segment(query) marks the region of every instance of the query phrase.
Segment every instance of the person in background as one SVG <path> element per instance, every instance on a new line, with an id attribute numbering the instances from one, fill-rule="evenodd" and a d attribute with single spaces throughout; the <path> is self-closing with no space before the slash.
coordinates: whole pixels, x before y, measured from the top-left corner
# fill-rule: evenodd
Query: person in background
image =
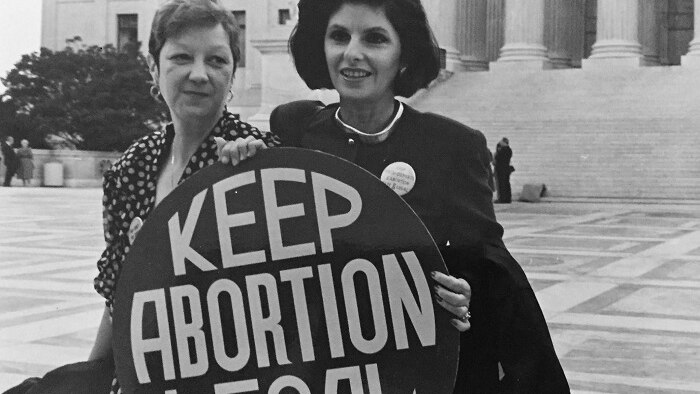
<path id="1" fill-rule="evenodd" d="M 21 147 L 17 151 L 16 153 L 19 160 L 19 168 L 17 174 L 21 180 L 22 178 L 23 186 L 31 185 L 31 182 L 33 178 L 34 165 L 33 158 L 33 153 L 29 145 L 29 141 L 26 139 L 22 139 L 20 143 Z"/>
<path id="2" fill-rule="evenodd" d="M 6 168 L 5 176 L 3 186 L 7 187 L 11 187 L 11 182 L 17 170 L 18 162 L 16 153 L 13 147 L 14 142 L 14 138 L 12 136 L 8 136 L 2 144 L 2 154 L 4 158 L 4 164 Z"/>
<path id="3" fill-rule="evenodd" d="M 512 156 L 512 151 L 510 147 L 508 138 L 503 137 L 497 144 L 494 158 L 497 190 L 497 198 L 496 203 L 511 203 L 512 199 L 511 194 L 510 176 L 514 169 L 510 163 Z"/>
<path id="4" fill-rule="evenodd" d="M 454 393 L 568 393 L 569 386 L 553 347 L 545 320 L 534 293 L 522 269 L 509 253 L 502 240 L 503 229 L 496 221 L 489 182 L 490 154 L 482 133 L 443 116 L 420 112 L 397 100 L 395 96 L 409 97 L 437 77 L 440 67 L 439 52 L 420 0 L 299 0 L 299 22 L 288 42 L 298 73 L 311 89 L 337 89 L 341 102 L 329 105 L 314 101 L 298 101 L 278 106 L 270 115 L 271 131 L 281 138 L 282 145 L 323 151 L 353 162 L 380 178 L 400 163 L 413 183 L 400 193 L 425 224 L 441 251 L 450 275 L 434 273 L 436 302 L 453 314 L 452 324 L 461 332 L 460 361 Z M 250 156 L 230 142 L 222 150 L 220 159 L 236 162 Z"/>

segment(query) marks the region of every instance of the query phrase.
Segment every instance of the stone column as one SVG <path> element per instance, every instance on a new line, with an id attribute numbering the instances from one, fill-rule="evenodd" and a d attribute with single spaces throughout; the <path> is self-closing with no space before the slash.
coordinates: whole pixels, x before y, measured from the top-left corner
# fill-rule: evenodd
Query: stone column
<path id="1" fill-rule="evenodd" d="M 700 67 L 700 0 L 694 0 L 694 39 L 690 42 L 689 49 L 687 54 L 681 58 L 681 64 L 684 66 Z"/>
<path id="2" fill-rule="evenodd" d="M 500 49 L 504 43 L 504 39 L 503 35 L 504 31 L 504 0 L 487 0 L 487 19 L 486 50 L 487 58 L 489 62 L 498 60 Z"/>
<path id="3" fill-rule="evenodd" d="M 283 103 L 306 98 L 310 91 L 303 81 L 298 75 L 288 50 L 287 36 L 268 37 L 252 40 L 251 45 L 261 53 L 261 85 L 262 89 L 261 100 L 261 105 L 257 113 L 248 119 L 248 123 L 262 130 L 269 130 L 269 115 L 275 107 Z"/>
<path id="4" fill-rule="evenodd" d="M 59 47 L 57 29 L 57 11 L 58 6 L 55 0 L 43 0 L 42 5 L 42 24 L 43 24 L 41 32 L 41 47 L 45 47 L 55 51 L 58 50 L 63 49 L 63 47 Z"/>
<path id="5" fill-rule="evenodd" d="M 499 59 L 491 64 L 491 70 L 507 69 L 511 71 L 522 70 L 545 69 L 551 68 L 551 63 L 546 56 L 547 50 L 544 44 L 544 22 L 545 0 L 505 0 L 505 44 L 501 49 Z"/>
<path id="6" fill-rule="evenodd" d="M 457 39 L 459 24 L 465 22 L 463 20 L 458 22 L 459 9 L 458 4 L 464 0 L 424 0 L 423 2 L 429 21 L 441 49 L 445 50 L 446 54 L 446 69 L 449 71 L 455 71 L 460 63 Z"/>
<path id="7" fill-rule="evenodd" d="M 555 0 L 546 0 L 545 5 L 545 44 L 548 49 L 548 56 L 552 64 L 553 68 L 571 68 L 576 54 L 574 49 L 575 37 L 583 35 L 583 7 L 581 0 L 569 0 L 565 1 Z"/>
<path id="8" fill-rule="evenodd" d="M 584 68 L 588 67 L 629 66 L 639 66 L 641 62 L 641 46 L 639 40 L 639 17 L 640 13 L 639 0 L 598 0 L 597 5 L 597 37 L 596 42 L 593 46 L 590 58 L 583 61 Z"/>
<path id="9" fill-rule="evenodd" d="M 107 0 L 96 0 L 94 3 L 94 13 L 91 15 L 97 20 L 102 19 L 102 23 L 97 24 L 102 27 L 99 33 L 95 32 L 95 43 L 87 43 L 90 44 L 96 44 L 101 46 L 111 42 L 116 46 L 117 42 L 116 34 L 112 41 L 108 29 L 113 26 L 112 34 L 118 33 L 117 20 L 116 15 L 113 21 L 109 19 L 109 5 Z M 140 28 L 137 33 L 141 33 Z M 136 39 L 141 40 L 141 36 Z M 138 20 L 139 24 L 142 21 Z"/>
<path id="10" fill-rule="evenodd" d="M 660 65 L 658 44 L 659 22 L 659 15 L 658 11 L 660 2 L 656 0 L 639 0 L 640 13 L 639 22 L 639 38 L 642 49 L 642 64 L 646 66 L 656 66 Z"/>
<path id="11" fill-rule="evenodd" d="M 460 26 L 458 39 L 461 56 L 462 65 L 465 70 L 470 71 L 482 71 L 488 69 L 488 63 L 486 42 L 487 34 L 487 0 L 459 1 L 459 19 L 465 21 Z"/>

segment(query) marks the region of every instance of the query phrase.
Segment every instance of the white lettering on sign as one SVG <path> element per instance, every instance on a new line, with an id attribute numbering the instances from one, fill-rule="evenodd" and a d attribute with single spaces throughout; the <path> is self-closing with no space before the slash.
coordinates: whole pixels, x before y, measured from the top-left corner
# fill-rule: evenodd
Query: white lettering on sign
<path id="1" fill-rule="evenodd" d="M 251 323 L 256 350 L 257 359 L 259 367 L 266 367 L 270 366 L 266 335 L 267 331 L 272 334 L 278 365 L 290 364 L 287 354 L 284 336 L 284 330 L 280 323 L 282 319 L 276 280 L 271 274 L 261 274 L 251 275 L 246 277 L 246 283 L 250 305 Z M 265 296 L 269 313 L 267 317 L 263 317 L 263 307 L 261 297 L 261 291 L 265 291 Z"/>
<path id="2" fill-rule="evenodd" d="M 190 207 L 184 226 L 181 229 L 180 222 L 179 213 L 175 213 L 168 222 L 170 242 L 173 266 L 175 275 L 183 275 L 186 273 L 185 266 L 185 259 L 187 259 L 203 271 L 212 271 L 218 269 L 191 247 L 191 242 L 198 217 L 201 212 L 202 206 L 208 190 L 204 190 L 195 196 Z"/>
<path id="3" fill-rule="evenodd" d="M 175 371 L 170 336 L 167 307 L 164 289 L 158 289 L 134 293 L 131 315 L 131 344 L 133 351 L 134 364 L 137 377 L 140 383 L 150 383 L 150 377 L 146 365 L 145 354 L 152 352 L 161 352 L 164 375 L 165 380 L 171 380 L 175 379 Z M 143 338 L 143 329 L 142 325 L 145 306 L 148 303 L 153 303 L 155 307 L 158 336 L 154 338 Z"/>
<path id="4" fill-rule="evenodd" d="M 234 382 L 222 383 L 217 384 L 214 386 L 215 394 L 231 394 L 246 393 L 260 390 L 259 389 L 258 381 L 254 379 L 239 381 Z"/>
<path id="5" fill-rule="evenodd" d="M 387 282 L 389 303 L 395 335 L 396 349 L 408 349 L 406 326 L 404 319 L 404 307 L 423 346 L 431 346 L 435 344 L 436 328 L 434 322 L 434 313 L 432 299 L 428 296 L 430 292 L 427 281 L 419 279 L 424 278 L 420 263 L 415 253 L 401 253 L 417 288 L 419 307 L 412 293 L 395 255 L 383 255 L 383 265 L 386 276 L 395 279 Z"/>
<path id="6" fill-rule="evenodd" d="M 212 342 L 214 350 L 214 355 L 217 362 L 222 368 L 228 371 L 233 372 L 240 370 L 247 364 L 250 357 L 250 349 L 243 297 L 241 290 L 233 281 L 226 279 L 220 279 L 213 283 L 207 291 L 207 305 L 211 322 L 210 326 L 212 331 Z M 234 357 L 230 357 L 226 352 L 223 330 L 224 325 L 221 319 L 219 296 L 225 293 L 231 302 L 231 310 L 233 318 L 236 343 L 236 348 L 238 352 Z"/>
<path id="7" fill-rule="evenodd" d="M 350 384 L 351 394 L 364 394 L 362 382 L 362 375 L 360 366 L 354 366 L 350 367 L 346 367 L 331 369 L 326 372 L 326 376 L 324 394 L 335 394 L 339 392 L 339 385 L 341 381 L 347 380 Z M 365 370 L 367 377 L 367 383 L 369 390 L 369 394 L 381 394 L 381 389 L 377 364 L 365 365 Z"/>
<path id="8" fill-rule="evenodd" d="M 312 361 L 315 359 L 309 315 L 306 299 L 307 299 L 303 280 L 313 277 L 313 272 L 311 267 L 300 268 L 281 271 L 280 274 L 281 281 L 287 281 L 291 283 L 295 312 L 299 335 L 299 340 L 302 352 L 302 357 L 303 361 Z"/>
<path id="9" fill-rule="evenodd" d="M 270 270 L 278 273 L 250 273 L 237 279 L 215 279 L 205 288 L 187 284 L 164 289 L 148 290 L 134 293 L 131 314 L 131 347 L 137 379 L 142 385 L 151 382 L 145 356 L 159 353 L 165 381 L 204 376 L 217 366 L 228 372 L 241 371 L 253 362 L 260 368 L 292 364 L 290 359 L 306 362 L 316 361 L 315 336 L 325 336 L 320 343 L 328 343 L 330 358 L 336 359 L 359 354 L 376 354 L 389 347 L 401 350 L 410 348 L 409 338 L 416 338 L 422 348 L 436 345 L 436 324 L 431 290 L 416 252 L 408 250 L 374 257 L 349 259 L 342 262 L 330 259 L 327 264 Z M 185 275 L 195 267 L 200 273 L 334 252 L 334 233 L 356 222 L 362 212 L 363 200 L 355 188 L 325 175 L 292 168 L 271 168 L 238 174 L 211 185 L 216 224 L 199 220 L 209 189 L 199 192 L 192 200 L 184 222 L 180 220 L 182 212 L 175 212 L 167 222 L 174 275 Z M 378 365 L 348 366 L 326 370 L 325 393 L 336 393 L 339 387 L 350 385 L 352 393 L 364 394 L 363 387 L 368 388 L 370 394 L 381 394 Z M 287 375 L 276 378 L 269 387 L 260 388 L 258 379 L 216 383 L 214 389 L 217 394 L 261 391 L 276 394 L 292 389 L 299 393 L 310 393 L 309 386 L 298 377 Z M 318 238 L 285 244 L 283 221 L 307 216 L 310 209 L 315 212 Z M 221 252 L 221 267 L 216 266 L 199 252 L 196 245 L 195 229 L 207 225 L 215 226 Z M 268 248 L 257 250 L 243 250 L 233 242 L 232 232 L 245 226 L 267 226 Z M 235 212 L 236 196 L 228 193 L 240 193 L 244 188 L 261 198 L 263 206 L 256 211 Z M 284 182 L 293 182 L 296 189 L 305 188 L 314 201 L 279 204 Z M 310 305 L 316 308 L 319 296 L 323 309 L 322 322 L 315 326 L 326 328 L 312 333 Z M 328 205 L 329 192 L 347 201 L 347 212 L 331 212 Z M 292 298 L 283 305 L 293 305 L 294 311 L 282 314 L 282 296 Z M 360 316 L 361 305 L 368 305 L 369 316 Z M 230 303 L 231 311 L 220 310 Z M 144 328 L 144 321 L 155 322 Z M 404 181 L 392 178 L 398 185 Z M 287 341 L 295 344 L 287 349 Z"/>
<path id="10" fill-rule="evenodd" d="M 189 306 L 201 304 L 198 290 L 193 284 L 174 287 L 170 289 L 172 302 L 173 318 L 181 374 L 181 378 L 186 378 L 204 375 L 208 369 L 209 365 L 208 361 L 205 336 L 202 330 L 203 323 L 202 308 L 190 308 L 192 321 L 188 324 L 185 320 L 185 314 L 184 299 L 187 298 Z M 189 342 L 191 338 L 194 342 L 195 354 L 196 361 L 191 360 L 189 349 Z"/>
<path id="11" fill-rule="evenodd" d="M 321 247 L 323 253 L 328 253 L 333 251 L 333 244 L 331 230 L 334 229 L 348 226 L 354 222 L 360 215 L 362 208 L 362 200 L 358 191 L 346 184 L 325 175 L 317 173 L 311 173 L 312 178 L 315 202 Z M 329 215 L 326 197 L 326 191 L 330 191 L 347 199 L 350 203 L 350 210 L 346 213 L 333 216 Z"/>
<path id="12" fill-rule="evenodd" d="M 331 369 L 327 370 L 324 386 L 324 394 L 337 394 L 339 391 L 340 382 L 346 381 L 350 384 L 351 394 L 364 394 L 363 385 L 362 366 L 353 366 Z M 267 390 L 267 394 L 278 394 L 282 393 L 284 389 L 290 388 L 299 394 L 311 394 L 309 387 L 303 380 L 295 376 L 289 375 L 283 375 L 274 380 Z M 214 384 L 215 394 L 233 394 L 255 392 L 260 392 L 259 383 L 257 379 L 246 380 Z M 364 365 L 364 370 L 366 377 L 366 383 L 369 390 L 367 394 L 381 394 L 381 386 L 377 364 Z M 169 390 L 164 394 L 176 394 L 176 390 Z"/>
<path id="13" fill-rule="evenodd" d="M 278 206 L 275 185 L 275 181 L 284 181 L 304 183 L 306 180 L 304 171 L 299 169 L 281 168 L 267 169 L 261 171 L 261 178 L 269 238 L 271 256 L 272 260 L 279 260 L 312 255 L 316 253 L 315 246 L 313 242 L 302 244 L 286 246 L 283 245 L 280 221 L 287 218 L 300 217 L 305 215 L 304 207 L 301 203 L 284 206 Z"/>
<path id="14" fill-rule="evenodd" d="M 135 292 L 131 318 L 131 337 L 135 369 L 140 383 L 150 383 L 145 360 L 145 353 L 160 352 L 166 380 L 175 379 L 174 355 L 170 336 L 167 306 L 169 300 L 175 314 L 183 313 L 186 299 L 191 312 L 191 322 L 187 323 L 180 317 L 174 317 L 173 323 L 180 369 L 179 376 L 199 376 L 203 374 L 208 356 L 205 337 L 210 336 L 216 363 L 222 368 L 231 372 L 239 371 L 250 362 L 251 350 L 248 327 L 252 330 L 256 361 L 259 368 L 272 366 L 268 338 L 271 334 L 276 365 L 290 364 L 285 339 L 285 326 L 292 333 L 298 333 L 302 360 L 315 361 L 308 310 L 308 305 L 316 300 L 307 298 L 305 281 L 317 280 L 320 287 L 331 357 L 336 359 L 345 355 L 343 331 L 340 327 L 347 327 L 347 334 L 355 350 L 367 354 L 377 353 L 387 347 L 389 326 L 393 331 L 397 350 L 408 348 L 406 314 L 422 347 L 432 346 L 437 342 L 431 291 L 414 251 L 400 253 L 411 276 L 406 278 L 399 265 L 399 255 L 391 254 L 382 256 L 382 265 L 374 264 L 364 259 L 355 259 L 345 265 L 340 274 L 340 281 L 346 313 L 344 321 L 340 321 L 335 286 L 330 264 L 319 265 L 315 276 L 311 266 L 280 271 L 280 283 L 273 275 L 265 273 L 245 276 L 246 291 L 242 291 L 236 283 L 229 279 L 217 279 L 206 291 L 206 305 L 201 304 L 201 295 L 195 295 L 194 286 L 186 285 L 171 288 L 168 301 L 164 289 Z M 365 338 L 362 333 L 356 287 L 357 281 L 363 281 L 370 294 L 373 338 Z M 282 321 L 279 288 L 282 284 L 290 287 L 296 316 L 296 323 Z M 158 335 L 146 339 L 142 326 L 145 310 L 144 305 L 154 303 Z M 227 355 L 223 328 L 234 331 L 238 354 Z M 231 302 L 231 321 L 222 321 L 219 298 L 227 296 Z M 195 360 L 190 359 L 189 348 L 185 344 L 192 340 L 195 344 Z M 204 330 L 203 308 L 207 308 L 210 332 Z M 383 300 L 387 300 L 391 314 L 386 316 Z M 409 282 L 413 282 L 417 295 L 410 290 Z M 378 271 L 378 266 L 384 266 L 383 275 Z"/>
<path id="15" fill-rule="evenodd" d="M 327 329 L 329 341 L 331 357 L 334 358 L 345 357 L 343 345 L 338 307 L 330 264 L 324 264 L 317 267 L 321 289 L 321 296 L 324 308 L 324 313 L 327 324 Z"/>
<path id="16" fill-rule="evenodd" d="M 343 270 L 341 277 L 343 287 L 343 291 L 348 318 L 350 339 L 355 347 L 360 351 L 366 354 L 372 354 L 376 353 L 382 349 L 386 343 L 388 336 L 387 324 L 386 322 L 379 274 L 375 266 L 369 261 L 362 259 L 355 259 L 347 264 Z M 358 272 L 364 274 L 369 292 L 369 298 L 371 302 L 372 317 L 375 335 L 374 338 L 369 339 L 363 338 L 359 311 L 357 301 L 357 295 L 355 289 L 355 277 Z"/>
<path id="17" fill-rule="evenodd" d="M 285 388 L 293 388 L 297 393 L 302 394 L 311 394 L 311 393 L 306 383 L 297 377 L 288 375 L 282 376 L 275 380 L 271 385 L 268 391 L 268 394 L 278 394 L 282 392 Z"/>
<path id="18" fill-rule="evenodd" d="M 266 258 L 264 251 L 256 251 L 234 254 L 230 234 L 230 229 L 234 227 L 249 225 L 256 223 L 254 212 L 249 212 L 233 214 L 229 215 L 226 203 L 226 193 L 237 188 L 255 183 L 255 174 L 252 170 L 228 178 L 214 184 L 213 188 L 216 217 L 223 267 L 227 268 L 265 262 Z"/>
<path id="19" fill-rule="evenodd" d="M 307 256 L 316 254 L 315 242 L 284 246 L 280 220 L 305 216 L 305 210 L 302 202 L 279 207 L 275 182 L 282 181 L 306 183 L 306 175 L 303 170 L 286 168 L 261 169 L 261 181 L 271 261 Z M 332 230 L 348 226 L 358 219 L 362 209 L 362 201 L 358 191 L 346 184 L 324 175 L 312 172 L 311 175 L 318 230 L 322 254 L 334 251 L 333 245 Z M 226 199 L 226 193 L 244 186 L 256 184 L 255 171 L 248 171 L 225 179 L 216 183 L 212 186 L 218 234 L 223 268 L 263 263 L 267 261 L 264 250 L 234 253 L 230 232 L 232 228 L 256 224 L 256 212 L 248 212 L 229 214 Z M 177 211 L 168 222 L 168 227 L 175 275 L 186 275 L 185 261 L 188 260 L 202 271 L 212 271 L 218 269 L 191 247 L 192 238 L 207 193 L 206 189 L 193 198 L 184 226 L 180 227 L 180 217 Z M 349 201 L 350 207 L 348 212 L 330 216 L 327 205 L 326 192 L 332 192 Z"/>

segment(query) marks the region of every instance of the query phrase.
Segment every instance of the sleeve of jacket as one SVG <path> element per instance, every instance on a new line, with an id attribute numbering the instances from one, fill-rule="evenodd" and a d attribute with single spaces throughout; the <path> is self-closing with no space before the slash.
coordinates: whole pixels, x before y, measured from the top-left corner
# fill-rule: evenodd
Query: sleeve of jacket
<path id="1" fill-rule="evenodd" d="M 510 254 L 502 241 L 503 229 L 496 221 L 492 200 L 492 192 L 488 184 L 489 154 L 485 137 L 479 131 L 468 129 L 455 138 L 460 142 L 453 145 L 457 151 L 452 152 L 456 168 L 452 192 L 450 194 L 450 246 L 445 258 L 448 268 L 453 275 L 467 279 L 472 289 L 472 298 L 470 308 L 472 312 L 472 328 L 464 334 L 463 352 L 476 352 L 485 354 L 481 359 L 469 357 L 475 363 L 463 366 L 480 372 L 476 374 L 470 373 L 475 381 L 466 383 L 466 387 L 483 387 L 479 375 L 486 376 L 494 371 L 477 364 L 483 360 L 500 364 L 505 375 L 498 385 L 499 392 L 518 393 L 569 393 L 568 384 L 554 349 L 546 322 L 534 293 L 522 268 Z"/>
<path id="2" fill-rule="evenodd" d="M 497 334 L 496 339 L 497 357 L 502 366 L 504 374 L 501 384 L 501 391 L 511 393 L 537 393 L 550 394 L 569 393 L 568 383 L 555 351 L 545 319 L 534 293 L 519 265 L 503 246 L 497 245 L 485 245 L 485 257 L 489 265 L 493 267 L 492 283 L 493 299 L 490 303 L 495 321 Z"/>
<path id="3" fill-rule="evenodd" d="M 451 189 L 447 194 L 448 216 L 450 251 L 449 255 L 456 259 L 456 264 L 450 267 L 453 272 L 458 273 L 465 268 L 466 259 L 470 256 L 482 256 L 482 246 L 486 243 L 500 243 L 503 235 L 503 228 L 496 220 L 492 199 L 493 193 L 488 183 L 489 175 L 489 154 L 485 138 L 481 132 L 462 125 L 458 130 L 450 136 L 449 153 L 452 163 Z"/>
<path id="4" fill-rule="evenodd" d="M 97 263 L 98 273 L 94 280 L 94 287 L 96 291 L 106 299 L 106 305 L 111 308 L 113 297 L 113 293 L 121 265 L 124 259 L 124 248 L 122 236 L 124 229 L 120 228 L 119 223 L 125 222 L 118 217 L 119 208 L 123 202 L 121 197 L 118 192 L 117 184 L 119 181 L 114 171 L 110 169 L 105 173 L 103 181 L 103 196 L 102 200 L 103 208 L 103 224 L 105 247 Z"/>
<path id="5" fill-rule="evenodd" d="M 301 100 L 281 105 L 275 108 L 270 115 L 270 130 L 281 139 L 282 146 L 295 147 L 300 146 L 300 141 L 312 118 L 319 111 L 325 107 L 321 101 Z"/>

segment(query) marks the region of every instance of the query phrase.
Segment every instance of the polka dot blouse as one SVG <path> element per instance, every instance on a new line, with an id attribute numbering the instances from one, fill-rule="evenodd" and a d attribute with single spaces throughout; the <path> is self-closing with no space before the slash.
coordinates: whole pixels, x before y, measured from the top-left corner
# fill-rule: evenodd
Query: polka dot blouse
<path id="1" fill-rule="evenodd" d="M 129 249 L 128 231 L 132 221 L 137 217 L 145 221 L 155 204 L 157 179 L 161 167 L 167 159 L 174 136 L 174 127 L 170 124 L 164 129 L 145 136 L 130 146 L 122 156 L 105 174 L 103 182 L 104 223 L 106 247 L 97 264 L 99 272 L 94 281 L 94 286 L 98 293 L 105 297 L 107 306 L 111 309 L 119 273 Z M 234 140 L 239 137 L 253 136 L 264 141 L 270 147 L 279 145 L 279 138 L 268 132 L 263 132 L 239 119 L 238 115 L 226 112 L 191 158 L 178 183 L 180 183 L 199 170 L 218 161 L 214 137 L 221 137 L 227 140 Z"/>

